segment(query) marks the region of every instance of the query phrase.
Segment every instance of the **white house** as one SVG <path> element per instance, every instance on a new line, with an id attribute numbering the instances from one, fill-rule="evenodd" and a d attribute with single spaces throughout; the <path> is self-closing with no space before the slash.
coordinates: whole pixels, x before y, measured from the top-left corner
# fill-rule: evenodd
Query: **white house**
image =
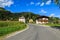
<path id="1" fill-rule="evenodd" d="M 37 17 L 36 22 L 36 24 L 44 24 L 48 23 L 48 17 L 46 16 L 39 16 L 41 17 Z"/>
<path id="2" fill-rule="evenodd" d="M 19 17 L 19 22 L 24 22 L 25 24 L 25 17 L 23 16 L 21 17 Z"/>

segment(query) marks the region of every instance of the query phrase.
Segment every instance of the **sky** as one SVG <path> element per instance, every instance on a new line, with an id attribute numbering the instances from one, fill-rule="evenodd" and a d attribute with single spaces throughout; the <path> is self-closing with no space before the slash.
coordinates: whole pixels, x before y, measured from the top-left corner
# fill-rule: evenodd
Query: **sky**
<path id="1" fill-rule="evenodd" d="M 42 2 L 42 0 L 0 0 L 0 7 L 6 8 L 5 9 L 15 13 L 16 12 L 32 12 L 36 14 L 49 16 L 52 17 L 50 16 L 59 17 L 60 19 L 60 8 L 54 3 L 50 0 L 45 1 L 47 2 Z"/>

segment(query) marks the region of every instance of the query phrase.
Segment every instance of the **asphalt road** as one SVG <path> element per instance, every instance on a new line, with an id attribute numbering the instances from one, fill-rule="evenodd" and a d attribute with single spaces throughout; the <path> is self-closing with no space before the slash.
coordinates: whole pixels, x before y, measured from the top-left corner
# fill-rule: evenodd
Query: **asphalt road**
<path id="1" fill-rule="evenodd" d="M 45 27 L 33 24 L 29 24 L 29 27 L 31 27 L 27 30 L 21 33 L 11 37 L 4 40 L 60 40 L 60 36 L 59 36 L 53 32 L 47 29 L 50 29 L 47 27 Z"/>

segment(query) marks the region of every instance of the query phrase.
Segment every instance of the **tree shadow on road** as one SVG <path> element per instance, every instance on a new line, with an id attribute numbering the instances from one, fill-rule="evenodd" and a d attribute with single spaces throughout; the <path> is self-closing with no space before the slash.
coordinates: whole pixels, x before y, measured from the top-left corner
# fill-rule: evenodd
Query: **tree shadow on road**
<path id="1" fill-rule="evenodd" d="M 59 29 L 60 31 L 60 26 L 51 26 L 52 28 Z"/>

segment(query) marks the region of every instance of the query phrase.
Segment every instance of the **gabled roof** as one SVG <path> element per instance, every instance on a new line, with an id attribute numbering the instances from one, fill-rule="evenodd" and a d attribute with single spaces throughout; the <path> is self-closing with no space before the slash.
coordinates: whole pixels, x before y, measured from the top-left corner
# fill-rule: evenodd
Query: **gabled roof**
<path id="1" fill-rule="evenodd" d="M 25 19 L 25 17 L 23 16 L 21 17 L 18 18 L 20 19 Z"/>
<path id="2" fill-rule="evenodd" d="M 50 18 L 47 16 L 40 16 L 35 19 L 44 18 Z"/>

